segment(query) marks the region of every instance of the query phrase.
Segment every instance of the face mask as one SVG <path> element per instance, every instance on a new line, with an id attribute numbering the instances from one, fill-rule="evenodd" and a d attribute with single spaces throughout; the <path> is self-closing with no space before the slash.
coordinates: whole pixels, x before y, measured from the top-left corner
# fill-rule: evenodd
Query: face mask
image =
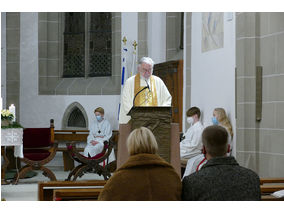
<path id="1" fill-rule="evenodd" d="M 101 119 L 103 118 L 99 115 L 95 117 L 97 118 L 96 119 L 99 121 L 103 120 Z"/>
<path id="2" fill-rule="evenodd" d="M 212 117 L 212 121 L 213 125 L 218 125 L 219 123 L 216 117 Z"/>
<path id="3" fill-rule="evenodd" d="M 187 117 L 187 120 L 188 124 L 192 124 L 194 120 L 193 119 L 192 117 Z"/>

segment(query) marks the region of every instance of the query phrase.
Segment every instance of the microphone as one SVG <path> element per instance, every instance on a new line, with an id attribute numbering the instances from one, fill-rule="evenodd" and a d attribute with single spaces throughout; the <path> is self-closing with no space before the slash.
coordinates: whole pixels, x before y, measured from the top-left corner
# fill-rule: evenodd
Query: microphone
<path id="1" fill-rule="evenodd" d="M 146 79 L 145 81 L 147 85 L 147 89 L 148 87 L 149 92 L 151 92 L 150 86 L 149 85 Z"/>
<path id="2" fill-rule="evenodd" d="M 142 92 L 144 90 L 148 88 L 149 90 L 149 86 L 146 86 L 143 88 L 138 92 L 137 93 L 134 98 L 133 101 L 133 108 L 135 105 L 135 100 L 138 94 Z"/>

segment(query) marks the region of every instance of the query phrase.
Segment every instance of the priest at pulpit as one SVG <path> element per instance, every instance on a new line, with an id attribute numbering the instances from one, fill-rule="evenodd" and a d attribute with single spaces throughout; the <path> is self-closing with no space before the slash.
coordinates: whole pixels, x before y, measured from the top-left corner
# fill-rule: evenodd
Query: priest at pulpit
<path id="1" fill-rule="evenodd" d="M 154 63 L 152 59 L 148 57 L 142 57 L 139 62 L 138 67 L 138 73 L 134 76 L 127 79 L 124 86 L 121 98 L 121 105 L 119 117 L 119 124 L 126 124 L 132 118 L 129 116 L 127 116 L 128 113 L 133 106 L 171 106 L 172 98 L 166 86 L 162 80 L 158 76 L 152 75 L 153 71 Z"/>

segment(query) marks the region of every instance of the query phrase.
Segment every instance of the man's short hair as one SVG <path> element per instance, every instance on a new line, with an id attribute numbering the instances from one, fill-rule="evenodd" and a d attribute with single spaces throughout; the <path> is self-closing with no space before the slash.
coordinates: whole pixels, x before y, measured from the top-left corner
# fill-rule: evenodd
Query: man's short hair
<path id="1" fill-rule="evenodd" d="M 139 154 L 141 153 L 156 154 L 158 150 L 158 145 L 154 135 L 153 134 L 148 128 L 144 127 L 140 127 L 132 131 L 128 137 L 127 142 L 128 153 L 131 155 Z"/>
<path id="2" fill-rule="evenodd" d="M 188 109 L 186 115 L 187 113 L 187 117 L 190 117 L 196 114 L 197 114 L 198 118 L 200 118 L 200 113 L 201 115 L 200 109 L 197 107 L 190 107 L 192 108 Z"/>
<path id="3" fill-rule="evenodd" d="M 211 155 L 213 157 L 221 157 L 226 155 L 227 151 L 227 145 L 228 135 L 227 131 L 224 127 L 216 125 L 212 125 L 214 126 L 209 126 L 204 129 L 202 135 L 202 141 L 207 153 Z"/>

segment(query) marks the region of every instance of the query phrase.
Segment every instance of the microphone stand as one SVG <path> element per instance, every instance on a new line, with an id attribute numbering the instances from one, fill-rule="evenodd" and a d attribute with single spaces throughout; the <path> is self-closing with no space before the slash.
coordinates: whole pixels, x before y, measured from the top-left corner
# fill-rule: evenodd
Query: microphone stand
<path id="1" fill-rule="evenodd" d="M 133 100 L 133 108 L 135 105 L 135 100 L 138 94 L 142 92 L 144 90 L 148 88 L 149 90 L 149 86 L 146 86 L 138 92 L 135 96 Z"/>
<path id="2" fill-rule="evenodd" d="M 151 91 L 149 85 L 147 81 L 148 80 L 145 80 L 147 87 L 149 91 L 150 93 Z"/>

